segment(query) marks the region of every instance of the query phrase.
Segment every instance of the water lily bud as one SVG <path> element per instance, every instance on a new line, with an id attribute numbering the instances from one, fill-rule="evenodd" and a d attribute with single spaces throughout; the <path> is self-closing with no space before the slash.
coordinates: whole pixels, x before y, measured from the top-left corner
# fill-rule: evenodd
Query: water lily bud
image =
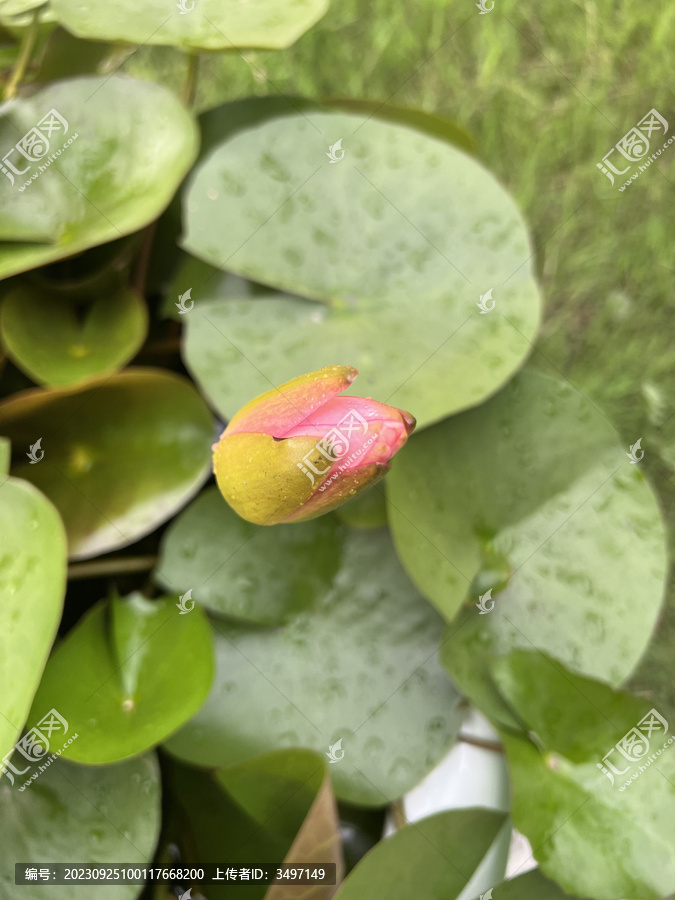
<path id="1" fill-rule="evenodd" d="M 415 426 L 415 419 L 410 414 L 370 399 L 338 396 L 358 375 L 357 369 L 346 366 L 330 366 L 298 377 L 256 398 L 241 409 L 231 420 L 214 449 L 214 470 L 220 491 L 230 505 L 242 518 L 259 525 L 306 521 L 337 507 L 382 477 L 390 467 L 389 461 L 404 444 Z"/>

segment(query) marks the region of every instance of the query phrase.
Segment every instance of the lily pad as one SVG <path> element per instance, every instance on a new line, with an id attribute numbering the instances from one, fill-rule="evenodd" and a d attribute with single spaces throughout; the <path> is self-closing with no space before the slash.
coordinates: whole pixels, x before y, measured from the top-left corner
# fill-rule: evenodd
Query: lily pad
<path id="1" fill-rule="evenodd" d="M 202 612 L 196 608 L 182 616 L 173 597 L 150 602 L 137 593 L 125 599 L 113 598 L 109 605 L 102 601 L 83 617 L 58 646 L 49 660 L 33 704 L 30 722 L 35 724 L 49 709 L 57 709 L 79 736 L 63 753 L 71 760 L 92 764 L 108 763 L 134 756 L 161 742 L 195 713 L 207 696 L 213 677 L 213 655 L 211 629 Z"/>
<path id="2" fill-rule="evenodd" d="M 338 882 L 343 874 L 338 815 L 325 759 L 312 751 L 285 749 L 260 756 L 212 775 L 175 763 L 170 770 L 171 781 L 185 815 L 196 852 L 196 863 L 208 863 L 222 855 L 222 848 L 227 846 L 229 858 L 245 860 L 249 865 L 292 863 L 313 864 L 336 863 Z M 298 886 L 282 886 L 248 885 L 245 896 L 252 899 L 281 900 L 289 889 L 297 896 Z M 215 884 L 208 889 L 214 900 L 241 896 L 241 884 Z M 310 893 L 311 886 L 303 887 L 302 896 L 312 900 L 329 900 L 335 890 L 334 886 L 318 886 L 317 893 Z"/>
<path id="3" fill-rule="evenodd" d="M 243 520 L 225 502 L 216 487 L 204 492 L 171 524 L 162 541 L 159 565 L 153 576 L 158 584 L 174 593 L 191 591 L 190 597 L 212 612 L 260 624 L 279 624 L 287 615 L 309 606 L 317 592 L 328 590 L 340 564 L 342 532 L 333 517 L 324 516 L 314 524 L 281 525 L 273 528 L 261 528 Z"/>
<path id="4" fill-rule="evenodd" d="M 2 475 L 0 479 L 0 685 L 0 761 L 11 751 L 27 716 L 60 621 L 66 585 L 66 538 L 63 525 L 55 508 L 38 490 L 28 483 Z"/>
<path id="5" fill-rule="evenodd" d="M 470 883 L 473 875 L 496 838 L 506 819 L 506 814 L 498 811 L 479 808 L 450 810 L 425 818 L 404 827 L 372 849 L 357 865 L 336 894 L 336 900 L 408 900 L 412 896 L 424 900 L 455 900 Z"/>
<path id="6" fill-rule="evenodd" d="M 249 0 L 245 3 L 235 0 L 181 0 L 180 4 L 167 5 L 163 0 L 117 0 L 114 7 L 103 6 L 95 0 L 51 0 L 56 18 L 69 30 L 79 37 L 109 41 L 122 41 L 145 45 L 170 45 L 184 49 L 227 50 L 244 47 L 274 49 L 288 47 L 323 16 L 328 8 L 328 0 L 296 0 L 292 4 L 282 0 Z"/>
<path id="7" fill-rule="evenodd" d="M 65 520 L 71 558 L 83 559 L 132 543 L 171 517 L 200 487 L 211 471 L 211 446 L 214 436 L 212 418 L 202 399 L 186 379 L 166 371 L 149 368 L 131 368 L 86 388 L 45 391 L 39 388 L 17 394 L 0 404 L 0 426 L 16 447 L 28 449 L 40 438 L 44 457 L 36 465 L 24 460 L 15 466 L 13 472 L 32 482 L 50 498 Z"/>
<path id="8" fill-rule="evenodd" d="M 16 365 L 37 382 L 50 386 L 72 386 L 102 375 L 112 373 L 133 357 L 143 343 L 147 332 L 148 315 L 144 300 L 132 290 L 120 287 L 115 294 L 96 299 L 83 310 L 84 318 L 78 316 L 78 310 L 70 299 L 32 286 L 23 285 L 12 290 L 4 299 L 0 315 L 0 331 L 5 348 Z"/>
<path id="9" fill-rule="evenodd" d="M 576 670 L 618 685 L 632 672 L 647 644 L 659 614 L 666 572 L 665 532 L 657 502 L 638 466 L 631 465 L 614 429 L 592 404 L 567 384 L 527 371 L 482 407 L 449 420 L 408 442 L 388 477 L 389 520 L 400 559 L 417 586 L 450 621 L 465 601 L 468 609 L 449 628 L 442 656 L 460 689 L 480 706 L 489 689 L 485 666 L 490 657 L 515 647 L 538 647 Z M 495 590 L 488 598 L 487 572 Z"/>
<path id="10" fill-rule="evenodd" d="M 139 230 L 157 217 L 168 204 L 197 154 L 198 138 L 194 119 L 171 92 L 156 84 L 120 76 L 76 78 L 55 83 L 27 98 L 15 99 L 4 105 L 0 122 L 0 143 L 6 148 L 0 202 L 0 279 L 64 258 Z M 24 154 L 15 148 L 25 137 Z"/>
<path id="11" fill-rule="evenodd" d="M 412 412 L 422 426 L 480 402 L 495 391 L 522 365 L 538 328 L 541 304 L 531 268 L 532 250 L 523 220 L 510 196 L 480 164 L 449 143 L 405 126 L 363 116 L 309 110 L 266 121 L 237 133 L 219 145 L 194 168 L 185 196 L 185 249 L 211 265 L 320 303 L 282 295 L 240 302 L 221 298 L 215 278 L 193 286 L 202 298 L 206 290 L 210 300 L 189 317 L 184 359 L 222 416 L 230 418 L 249 396 L 295 376 L 343 358 L 360 370 L 358 391 Z M 476 305 L 492 289 L 486 315 Z"/>
<path id="12" fill-rule="evenodd" d="M 110 885 L 97 884 L 75 889 L 70 885 L 56 885 L 40 882 L 17 889 L 14 883 L 15 862 L 48 864 L 53 863 L 76 862 L 84 866 L 104 866 L 128 861 L 138 866 L 147 865 L 152 859 L 160 828 L 160 772 L 155 756 L 149 755 L 117 765 L 93 768 L 76 765 L 57 758 L 23 791 L 3 786 L 0 790 L 0 900 L 16 900 L 17 896 L 26 896 L 33 900 L 69 900 L 80 895 L 92 900 L 134 900 L 145 888 L 135 885 L 116 885 L 112 891 Z"/>
<path id="13" fill-rule="evenodd" d="M 199 713 L 165 745 L 176 756 L 197 765 L 218 766 L 233 765 L 278 747 L 308 747 L 327 754 L 332 746 L 331 773 L 337 797 L 366 805 L 382 805 L 406 792 L 436 764 L 456 736 L 462 720 L 457 693 L 434 659 L 443 627 L 439 616 L 416 592 L 397 564 L 387 531 L 360 532 L 348 530 L 338 572 L 329 590 L 317 591 L 313 607 L 297 614 L 280 629 L 247 628 L 221 623 L 215 623 L 217 670 L 211 694 Z"/>
<path id="14" fill-rule="evenodd" d="M 613 691 L 610 687 L 567 671 L 558 663 L 540 653 L 517 651 L 494 663 L 492 670 L 497 686 L 527 729 L 519 734 L 501 733 L 511 774 L 512 813 L 515 826 L 529 839 L 542 871 L 571 894 L 605 900 L 620 897 L 650 900 L 675 892 L 675 857 L 672 852 L 672 835 L 675 824 L 675 738 L 669 735 L 667 722 L 646 700 Z"/>

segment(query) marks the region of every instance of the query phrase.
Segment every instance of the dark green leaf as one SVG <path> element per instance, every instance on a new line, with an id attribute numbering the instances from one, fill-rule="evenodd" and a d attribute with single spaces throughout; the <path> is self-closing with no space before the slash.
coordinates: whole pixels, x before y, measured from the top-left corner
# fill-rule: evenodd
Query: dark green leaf
<path id="1" fill-rule="evenodd" d="M 220 857 L 225 846 L 231 859 L 244 859 L 251 865 L 262 863 L 336 863 L 339 880 L 342 868 L 338 817 L 325 759 L 313 752 L 304 750 L 280 750 L 257 757 L 237 766 L 221 770 L 214 776 L 180 765 L 171 766 L 171 778 L 181 804 L 185 810 L 199 862 L 208 862 Z M 213 900 L 241 896 L 271 900 L 280 900 L 283 895 L 273 888 L 237 885 L 214 885 L 210 890 Z M 306 894 L 320 900 L 332 896 L 324 886 L 323 893 Z"/>
<path id="2" fill-rule="evenodd" d="M 102 62 L 111 52 L 113 48 L 110 44 L 86 41 L 76 37 L 61 27 L 55 29 L 49 37 L 37 72 L 35 76 L 35 80 L 42 83 L 85 74 L 95 73 Z"/>
<path id="3" fill-rule="evenodd" d="M 348 877 L 336 895 L 336 900 L 410 900 L 413 896 L 419 900 L 454 900 L 465 889 L 505 822 L 506 814 L 497 811 L 477 808 L 446 811 L 405 826 L 368 853 Z"/>

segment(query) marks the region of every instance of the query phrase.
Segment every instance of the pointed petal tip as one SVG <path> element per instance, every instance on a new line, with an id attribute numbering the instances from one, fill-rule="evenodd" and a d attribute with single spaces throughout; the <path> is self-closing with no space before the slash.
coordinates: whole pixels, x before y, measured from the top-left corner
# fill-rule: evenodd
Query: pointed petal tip
<path id="1" fill-rule="evenodd" d="M 378 475 L 382 475 L 387 473 L 391 468 L 391 463 L 386 463 L 378 462 L 374 464 L 377 471 Z"/>
<path id="2" fill-rule="evenodd" d="M 405 411 L 401 410 L 401 414 L 405 425 L 406 431 L 408 436 L 413 432 L 417 424 L 416 419 L 413 415 Z"/>
<path id="3" fill-rule="evenodd" d="M 350 384 L 356 379 L 360 372 L 355 367 L 349 366 L 345 366 L 341 367 L 345 372 L 345 377 L 348 383 Z"/>

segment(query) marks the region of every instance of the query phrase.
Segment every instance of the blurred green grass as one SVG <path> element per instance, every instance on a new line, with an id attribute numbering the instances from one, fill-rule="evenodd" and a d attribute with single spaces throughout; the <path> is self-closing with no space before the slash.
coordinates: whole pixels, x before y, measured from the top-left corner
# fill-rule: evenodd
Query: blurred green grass
<path id="1" fill-rule="evenodd" d="M 612 191 L 595 163 L 653 107 L 675 127 L 675 94 L 669 86 L 674 54 L 675 6 L 666 0 L 645 4 L 639 0 L 522 4 L 513 0 L 496 0 L 492 13 L 480 15 L 472 0 L 402 0 L 335 0 L 328 15 L 293 47 L 284 52 L 247 52 L 202 56 L 197 101 L 198 110 L 249 95 L 299 94 L 315 98 L 365 98 L 425 109 L 451 118 L 475 135 L 480 160 L 513 192 L 530 225 L 537 250 L 536 263 L 546 302 L 545 319 L 532 364 L 555 369 L 598 405 L 617 426 L 627 447 L 641 437 L 646 457 L 642 464 L 656 486 L 675 546 L 675 380 L 675 343 L 673 339 L 673 201 L 675 197 L 675 146 L 624 192 Z M 675 714 L 675 688 L 669 671 L 675 637 L 675 581 L 671 581 L 667 604 L 656 637 L 631 685 L 637 690 L 651 691 L 660 710 Z M 141 48 L 127 62 L 124 69 L 141 77 L 153 77 L 179 90 L 185 78 L 186 58 L 169 48 Z"/>

